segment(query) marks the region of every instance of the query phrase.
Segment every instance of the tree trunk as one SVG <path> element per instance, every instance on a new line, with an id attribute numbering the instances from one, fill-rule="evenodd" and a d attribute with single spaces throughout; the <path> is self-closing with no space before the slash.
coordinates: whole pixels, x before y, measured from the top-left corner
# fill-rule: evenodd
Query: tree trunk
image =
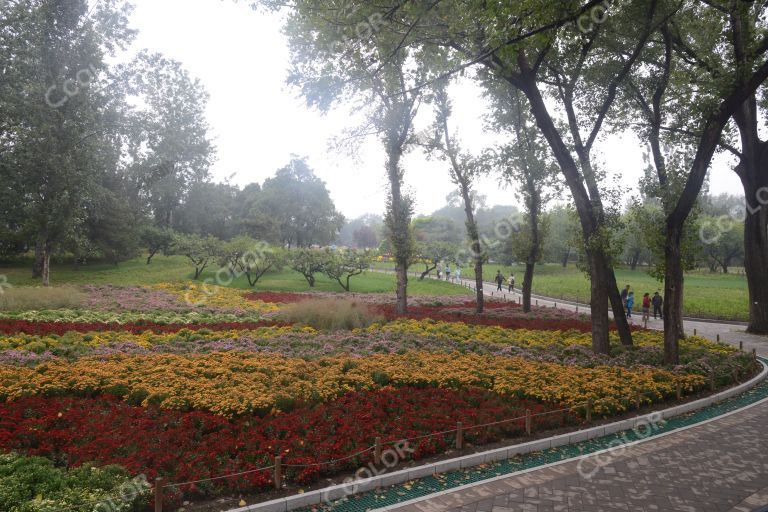
<path id="1" fill-rule="evenodd" d="M 407 286 L 408 280 L 407 271 L 408 267 L 398 260 L 396 263 L 396 295 L 397 297 L 396 310 L 399 315 L 405 315 L 407 312 Z"/>
<path id="2" fill-rule="evenodd" d="M 43 286 L 48 287 L 50 284 L 50 246 L 45 245 L 43 250 L 42 261 L 42 282 Z"/>
<path id="3" fill-rule="evenodd" d="M 607 278 L 602 259 L 589 251 L 588 258 L 590 269 L 591 294 L 590 301 L 592 325 L 592 345 L 593 351 L 597 354 L 608 354 L 610 350 L 609 335 L 609 317 L 607 307 L 606 308 L 609 299 L 607 291 Z"/>
<path id="4" fill-rule="evenodd" d="M 479 233 L 473 210 L 468 182 L 461 179 L 461 191 L 464 202 L 466 219 L 466 228 L 471 244 L 471 251 L 473 256 L 476 287 L 476 313 L 480 314 L 484 312 L 483 262 L 482 246 L 480 242 Z"/>
<path id="5" fill-rule="evenodd" d="M 526 263 L 522 287 L 522 295 L 523 311 L 527 313 L 531 311 L 531 302 L 532 284 L 533 280 L 535 263 L 530 262 Z"/>
<path id="6" fill-rule="evenodd" d="M 408 278 L 407 273 L 411 256 L 412 247 L 410 229 L 410 206 L 402 194 L 402 175 L 399 164 L 402 145 L 395 148 L 390 148 L 388 152 L 387 168 L 390 185 L 390 193 L 387 220 L 390 239 L 395 259 L 396 285 L 396 294 L 397 298 L 396 307 L 397 314 L 404 316 L 407 312 L 407 288 Z"/>
<path id="7" fill-rule="evenodd" d="M 567 248 L 563 257 L 562 262 L 562 267 L 565 268 L 566 268 L 570 258 L 570 254 L 571 252 L 570 248 Z"/>
<path id="8" fill-rule="evenodd" d="M 36 279 L 41 278 L 43 273 L 43 269 L 44 249 L 43 250 L 44 243 L 39 240 L 35 244 L 35 255 L 32 270 L 32 277 Z"/>
<path id="9" fill-rule="evenodd" d="M 683 271 L 681 259 L 681 228 L 668 224 L 665 245 L 665 268 L 663 314 L 664 324 L 664 358 L 666 364 L 675 365 L 679 363 L 679 341 L 684 330 L 682 315 L 683 283 Z"/>
<path id="10" fill-rule="evenodd" d="M 614 270 L 610 267 L 604 264 L 607 286 L 607 292 L 621 344 L 626 347 L 634 346 L 630 327 L 626 315 L 626 311 L 618 288 Z"/>
<path id="11" fill-rule="evenodd" d="M 748 332 L 758 334 L 768 334 L 768 142 L 760 141 L 757 124 L 757 108 L 754 94 L 734 115 L 741 136 L 742 156 L 738 165 L 735 169 L 742 183 L 746 200 L 746 214 L 744 222 L 744 264 L 749 293 L 749 317 Z"/>

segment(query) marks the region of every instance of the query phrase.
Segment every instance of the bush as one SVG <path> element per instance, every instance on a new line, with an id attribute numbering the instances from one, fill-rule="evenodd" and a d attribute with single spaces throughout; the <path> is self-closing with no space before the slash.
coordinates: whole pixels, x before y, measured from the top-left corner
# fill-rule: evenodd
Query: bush
<path id="1" fill-rule="evenodd" d="M 384 319 L 376 314 L 363 303 L 355 300 L 345 299 L 313 299 L 288 305 L 281 313 L 279 318 L 286 321 L 310 326 L 320 330 L 348 330 L 366 327 Z"/>
<path id="2" fill-rule="evenodd" d="M 39 457 L 27 457 L 14 454 L 1 454 L 0 459 L 0 510 L 24 512 L 51 512 L 63 510 L 75 512 L 91 512 L 97 509 L 98 502 L 112 500 L 113 510 L 123 512 L 137 510 L 149 494 L 149 486 L 144 478 L 131 479 L 125 469 L 114 465 L 97 468 L 88 464 L 69 470 L 56 468 L 51 460 Z"/>
<path id="3" fill-rule="evenodd" d="M 3 289 L 0 295 L 0 310 L 7 311 L 43 310 L 62 309 L 76 309 L 84 302 L 86 295 L 75 287 L 67 286 L 61 287 L 27 287 Z"/>

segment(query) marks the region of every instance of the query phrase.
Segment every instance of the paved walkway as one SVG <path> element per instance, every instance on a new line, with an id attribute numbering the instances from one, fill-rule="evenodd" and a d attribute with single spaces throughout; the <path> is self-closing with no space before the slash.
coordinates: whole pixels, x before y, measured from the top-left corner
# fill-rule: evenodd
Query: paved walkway
<path id="1" fill-rule="evenodd" d="M 433 496 L 408 505 L 394 506 L 386 509 L 401 512 L 474 512 L 635 511 L 716 511 L 751 512 L 768 505 L 768 402 L 763 402 L 743 411 L 606 454 L 598 454 L 514 476 L 506 477 Z M 690 321 L 685 324 L 688 333 L 696 329 L 698 334 L 738 345 L 742 341 L 746 351 L 755 348 L 760 355 L 768 356 L 768 338 L 746 334 L 743 326 Z M 483 291 L 498 296 L 494 285 L 488 284 Z M 663 328 L 661 321 L 652 321 L 648 328 Z M 539 305 L 554 306 L 554 301 L 539 299 Z M 556 307 L 574 310 L 576 306 L 558 303 Z M 517 300 L 518 294 L 507 294 L 506 299 Z M 589 309 L 579 305 L 579 312 Z"/>
<path id="2" fill-rule="evenodd" d="M 484 512 L 625 511 L 678 511 L 701 512 L 733 511 L 748 512 L 768 503 L 768 405 L 762 404 L 744 411 L 618 451 L 567 462 L 516 476 L 507 477 L 426 499 L 417 503 L 386 509 L 401 512 Z"/>
<path id="3" fill-rule="evenodd" d="M 719 335 L 721 340 L 738 346 L 741 342 L 745 351 L 756 349 L 758 354 L 768 357 L 768 337 L 746 333 L 744 325 L 709 322 L 688 320 L 683 322 L 687 334 L 693 334 L 695 329 L 696 334 L 715 341 Z M 586 313 L 590 312 L 589 306 L 584 304 L 576 305 L 540 296 L 531 300 L 540 306 L 553 307 Z M 508 293 L 505 285 L 502 292 L 498 292 L 495 284 L 485 283 L 484 292 L 487 297 L 501 298 L 515 302 L 522 300 L 519 287 L 512 293 Z M 663 330 L 663 320 L 651 318 L 648 324 L 649 329 Z M 462 279 L 460 284 L 475 286 L 474 281 Z M 631 319 L 636 324 L 641 323 L 641 313 Z"/>

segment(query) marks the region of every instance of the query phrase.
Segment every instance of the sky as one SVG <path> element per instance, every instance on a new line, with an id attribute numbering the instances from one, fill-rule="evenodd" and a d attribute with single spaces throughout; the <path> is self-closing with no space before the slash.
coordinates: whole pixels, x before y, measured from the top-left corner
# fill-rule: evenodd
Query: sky
<path id="1" fill-rule="evenodd" d="M 383 214 L 387 185 L 384 167 L 385 156 L 378 141 L 372 138 L 362 142 L 356 158 L 330 149 L 329 140 L 354 124 L 355 114 L 343 106 L 325 116 L 307 107 L 297 92 L 285 84 L 289 62 L 289 51 L 279 15 L 251 10 L 248 2 L 231 0 L 133 0 L 132 27 L 140 31 L 128 54 L 133 54 L 145 48 L 178 61 L 205 86 L 210 95 L 207 113 L 211 136 L 217 148 L 217 160 L 211 171 L 214 181 L 226 181 L 241 186 L 253 182 L 261 183 L 290 161 L 292 155 L 305 156 L 317 175 L 325 181 L 338 210 L 350 219 L 368 213 Z M 403 158 L 406 186 L 415 198 L 416 214 L 427 214 L 443 206 L 453 189 L 445 162 L 429 160 L 417 150 Z M 450 90 L 454 107 L 453 123 L 466 150 L 478 152 L 500 140 L 495 135 L 483 131 L 483 117 L 488 111 L 479 88 L 467 80 Z M 615 134 L 596 145 L 594 153 L 612 175 L 618 176 L 625 199 L 637 193 L 637 184 L 643 169 L 643 146 L 632 134 Z M 487 197 L 487 204 L 517 205 L 516 187 L 488 176 L 477 183 L 478 192 Z M 742 194 L 742 189 L 726 158 L 719 158 L 713 165 L 710 175 L 710 191 Z M 417 128 L 426 127 L 430 121 L 426 116 L 417 119 Z"/>

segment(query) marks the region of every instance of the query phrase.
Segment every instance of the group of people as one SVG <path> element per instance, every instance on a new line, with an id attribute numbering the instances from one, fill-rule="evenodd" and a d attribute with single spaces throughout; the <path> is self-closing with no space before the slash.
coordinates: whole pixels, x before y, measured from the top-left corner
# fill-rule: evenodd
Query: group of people
<path id="1" fill-rule="evenodd" d="M 657 290 L 652 298 L 648 292 L 645 292 L 642 298 L 642 321 L 646 326 L 650 316 L 650 310 L 653 306 L 654 319 L 663 318 L 662 309 L 663 299 Z M 627 285 L 621 292 L 621 298 L 626 312 L 627 318 L 631 319 L 635 301 L 634 293 L 631 289 L 630 285 Z"/>
<path id="2" fill-rule="evenodd" d="M 508 280 L 502 275 L 501 270 L 497 270 L 495 278 L 495 282 L 497 283 L 497 291 L 503 291 L 503 283 Z M 515 278 L 513 273 L 511 273 L 508 282 L 508 292 L 510 293 L 514 291 L 515 283 Z"/>
<path id="3" fill-rule="evenodd" d="M 460 281 L 461 279 L 461 268 L 457 265 L 453 279 L 452 278 L 451 268 L 449 263 L 446 263 L 444 268 L 439 262 L 436 269 L 438 281 L 442 279 L 443 275 L 445 275 L 445 280 L 448 281 L 453 282 L 453 280 Z"/>

